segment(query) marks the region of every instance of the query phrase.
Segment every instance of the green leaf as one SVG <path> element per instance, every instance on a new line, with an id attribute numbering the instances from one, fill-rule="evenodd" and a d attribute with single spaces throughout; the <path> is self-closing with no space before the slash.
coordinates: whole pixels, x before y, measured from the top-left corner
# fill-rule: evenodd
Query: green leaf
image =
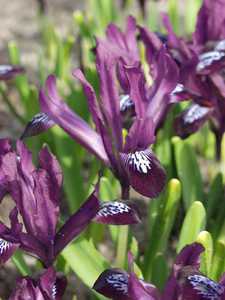
<path id="1" fill-rule="evenodd" d="M 224 241 L 218 240 L 215 243 L 215 253 L 213 259 L 212 269 L 211 274 L 211 278 L 216 281 L 218 281 L 223 273 L 225 272 L 225 245 Z"/>
<path id="2" fill-rule="evenodd" d="M 211 217 L 216 215 L 218 211 L 219 203 L 222 203 L 223 199 L 223 180 L 222 175 L 223 174 L 219 173 L 213 178 L 213 180 L 210 186 L 209 192 L 208 192 L 206 204 L 207 218 L 210 219 Z"/>
<path id="3" fill-rule="evenodd" d="M 179 253 L 183 247 L 194 242 L 197 238 L 199 233 L 205 228 L 206 218 L 206 212 L 204 207 L 202 203 L 198 201 L 195 201 L 188 210 L 184 220 L 182 226 L 177 247 L 177 252 Z"/>
<path id="4" fill-rule="evenodd" d="M 15 80 L 16 86 L 20 95 L 22 102 L 24 106 L 25 112 L 26 110 L 26 106 L 28 103 L 30 94 L 30 90 L 28 80 L 26 76 L 27 75 L 22 74 L 17 76 L 16 76 Z M 18 48 L 15 42 L 14 41 L 10 41 L 8 45 L 8 49 L 9 53 L 10 61 L 12 64 L 19 65 L 21 64 L 20 57 L 20 53 Z"/>
<path id="5" fill-rule="evenodd" d="M 201 264 L 200 269 L 202 273 L 209 277 L 210 277 L 212 264 L 213 248 L 213 242 L 211 234 L 207 231 L 203 231 L 201 232 L 200 232 L 196 240 L 196 242 L 198 242 L 202 244 L 204 246 L 205 250 L 201 255 Z"/>
<path id="6" fill-rule="evenodd" d="M 164 255 L 162 253 L 158 253 L 154 258 L 153 263 L 153 267 L 152 278 L 151 283 L 155 285 L 161 290 L 164 288 L 166 280 L 167 280 L 169 272 L 167 262 Z"/>
<path id="7" fill-rule="evenodd" d="M 24 259 L 24 258 L 23 254 L 21 250 L 17 250 L 12 257 L 13 258 L 11 258 L 14 264 L 22 276 L 31 276 L 32 273 L 29 267 Z"/>
<path id="8" fill-rule="evenodd" d="M 194 201 L 203 201 L 204 199 L 203 186 L 201 174 L 199 168 L 194 150 L 193 150 L 192 146 L 185 142 L 183 142 L 179 137 L 174 137 L 172 140 L 175 150 L 175 157 L 177 170 L 180 181 L 181 179 L 183 197 L 185 209 L 188 210 L 188 209 Z"/>
<path id="9" fill-rule="evenodd" d="M 172 228 L 174 224 L 180 200 L 181 192 L 181 187 L 180 182 L 176 179 L 171 179 L 168 184 L 167 190 L 164 196 L 163 195 L 160 201 L 160 205 L 156 207 L 158 208 L 152 213 L 155 215 L 154 222 L 151 219 L 151 224 L 153 227 L 150 233 L 150 238 L 148 242 L 148 246 L 145 257 L 144 264 L 144 275 L 147 280 L 151 280 L 152 276 L 153 268 L 154 268 L 153 263 L 155 257 L 158 253 L 162 253 L 166 251 L 168 241 Z M 158 201 L 157 199 L 153 201 Z"/>
<path id="10" fill-rule="evenodd" d="M 79 238 L 73 243 L 69 245 L 63 250 L 62 255 L 66 261 L 73 271 L 88 287 L 92 287 L 94 283 L 98 277 L 105 269 L 109 268 L 109 264 L 99 251 L 95 248 L 92 242 L 87 240 L 83 238 Z"/>

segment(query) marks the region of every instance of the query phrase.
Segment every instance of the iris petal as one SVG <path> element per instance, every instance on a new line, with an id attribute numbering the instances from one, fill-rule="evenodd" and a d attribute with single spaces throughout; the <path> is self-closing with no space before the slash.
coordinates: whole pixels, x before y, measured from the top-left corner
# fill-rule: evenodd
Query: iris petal
<path id="1" fill-rule="evenodd" d="M 135 210 L 131 207 L 125 203 L 123 202 L 113 201 L 115 202 L 106 202 L 101 204 L 101 207 L 96 216 L 94 220 L 99 223 L 117 225 L 122 225 L 135 224 L 139 222 L 140 222 L 139 218 Z"/>
<path id="2" fill-rule="evenodd" d="M 21 139 L 28 137 L 34 136 L 46 131 L 50 128 L 56 124 L 49 118 L 47 114 L 43 113 L 39 113 L 35 115 L 34 116 L 31 121 L 29 121 L 22 135 L 21 134 Z"/>
<path id="3" fill-rule="evenodd" d="M 133 188 L 138 192 L 143 195 L 147 197 L 153 197 L 151 198 L 157 197 L 162 190 L 165 184 L 166 176 L 165 171 L 152 151 L 148 149 L 144 150 L 138 151 L 126 154 L 124 152 L 121 156 L 124 164 L 127 171 L 130 183 Z"/>
<path id="4" fill-rule="evenodd" d="M 220 300 L 221 295 L 224 293 L 225 289 L 221 284 L 217 283 L 210 279 L 202 275 L 197 275 L 199 274 L 195 275 L 188 276 L 188 280 L 193 288 L 193 289 L 197 291 L 197 295 L 198 294 L 204 297 L 204 299 L 211 300 Z"/>
<path id="5" fill-rule="evenodd" d="M 105 296 L 113 299 L 128 300 L 133 299 L 128 296 L 128 283 L 129 275 L 125 271 L 118 269 L 110 269 L 105 271 L 99 276 L 94 285 L 93 288 L 94 289 L 98 292 Z"/>
<path id="6" fill-rule="evenodd" d="M 20 245 L 12 243 L 0 238 L 0 264 L 4 263 L 12 256 L 15 251 L 19 246 Z"/>

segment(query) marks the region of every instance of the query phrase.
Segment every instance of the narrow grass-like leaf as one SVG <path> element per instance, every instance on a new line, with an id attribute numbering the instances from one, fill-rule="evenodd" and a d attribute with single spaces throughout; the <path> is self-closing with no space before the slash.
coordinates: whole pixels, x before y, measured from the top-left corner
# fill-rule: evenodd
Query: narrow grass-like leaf
<path id="1" fill-rule="evenodd" d="M 30 276 L 32 273 L 29 267 L 24 259 L 23 254 L 21 251 L 22 250 L 17 250 L 14 254 L 12 258 L 12 260 L 14 264 L 22 276 Z"/>
<path id="2" fill-rule="evenodd" d="M 87 286 L 92 287 L 95 281 L 100 274 L 107 268 L 109 268 L 109 264 L 107 261 L 94 246 L 91 242 L 83 238 L 79 238 L 73 243 L 66 247 L 62 253 L 62 255 L 69 265 L 73 271 Z"/>
<path id="3" fill-rule="evenodd" d="M 162 253 L 166 250 L 168 241 L 175 219 L 180 199 L 181 193 L 181 187 L 180 182 L 176 179 L 171 179 L 168 184 L 167 190 L 164 196 L 161 201 L 160 205 L 154 213 L 156 216 L 154 222 L 152 218 L 151 224 L 153 227 L 150 233 L 151 233 L 148 246 L 145 257 L 144 264 L 144 274 L 147 281 L 152 279 L 153 266 L 153 262 L 155 257 L 158 252 Z"/>
<path id="4" fill-rule="evenodd" d="M 213 178 L 213 180 L 210 186 L 209 192 L 208 192 L 206 204 L 207 218 L 210 220 L 211 217 L 216 215 L 218 212 L 218 208 L 223 201 L 223 180 L 222 175 L 223 174 L 219 173 Z"/>
<path id="5" fill-rule="evenodd" d="M 154 258 L 153 263 L 153 269 L 151 283 L 155 285 L 161 290 L 164 288 L 166 280 L 167 280 L 169 272 L 168 267 L 168 265 L 165 257 L 162 253 L 158 253 Z"/>
<path id="6" fill-rule="evenodd" d="M 197 238 L 199 233 L 203 230 L 204 230 L 206 221 L 206 212 L 204 207 L 202 203 L 198 201 L 195 201 L 190 207 L 184 219 L 180 233 L 179 240 L 177 246 L 177 252 L 179 253 L 183 247 L 194 242 Z"/>
<path id="7" fill-rule="evenodd" d="M 205 250 L 201 255 L 201 264 L 200 269 L 202 273 L 209 277 L 210 277 L 211 273 L 212 262 L 213 248 L 213 242 L 211 234 L 207 231 L 203 231 L 201 232 L 200 232 L 196 240 L 196 241 L 200 243 L 204 246 Z"/>
<path id="8" fill-rule="evenodd" d="M 225 245 L 224 241 L 220 240 L 217 240 L 215 243 L 215 250 L 214 254 L 212 267 L 211 276 L 212 279 L 217 281 L 219 280 L 221 275 L 225 272 Z"/>
<path id="9" fill-rule="evenodd" d="M 196 156 L 192 147 L 192 146 L 177 137 L 173 137 L 172 141 L 174 145 L 176 165 L 179 178 L 182 184 L 182 190 L 185 209 L 188 210 L 191 205 L 194 201 L 203 201 L 204 199 L 203 186 L 201 174 L 199 168 L 197 161 Z"/>

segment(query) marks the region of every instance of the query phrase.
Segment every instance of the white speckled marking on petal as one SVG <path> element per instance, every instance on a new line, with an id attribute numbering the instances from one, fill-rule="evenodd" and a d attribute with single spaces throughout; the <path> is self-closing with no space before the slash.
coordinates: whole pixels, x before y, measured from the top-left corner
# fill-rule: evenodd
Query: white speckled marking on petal
<path id="1" fill-rule="evenodd" d="M 211 51 L 204 53 L 199 56 L 199 63 L 197 64 L 196 71 L 201 71 L 207 67 L 211 66 L 214 62 L 218 61 L 225 56 L 225 53 L 218 51 Z"/>
<path id="2" fill-rule="evenodd" d="M 9 249 L 12 244 L 10 242 L 3 240 L 5 239 L 0 239 L 0 255 L 4 254 L 4 252 L 5 252 Z"/>
<path id="3" fill-rule="evenodd" d="M 193 276 L 189 276 L 188 279 L 193 288 L 196 290 L 199 295 L 201 295 L 205 297 L 205 299 L 212 300 L 220 300 L 220 297 L 223 293 L 225 289 L 224 288 L 221 284 L 217 283 L 210 279 L 202 275 L 191 275 Z"/>
<path id="4" fill-rule="evenodd" d="M 0 65 L 0 75 L 4 75 L 4 74 L 13 70 L 13 67 L 10 65 Z"/>
<path id="5" fill-rule="evenodd" d="M 134 102 L 132 100 L 129 95 L 121 95 L 120 98 L 120 110 L 121 112 L 125 112 L 128 109 L 134 106 Z"/>
<path id="6" fill-rule="evenodd" d="M 112 202 L 109 202 L 102 204 L 102 206 L 97 215 L 105 217 L 110 216 L 112 216 L 120 214 L 129 213 L 131 210 L 131 208 L 127 205 L 124 203 L 116 201 Z"/>
<path id="7" fill-rule="evenodd" d="M 122 292 L 125 296 L 128 292 L 128 276 L 124 275 L 126 274 L 121 274 L 117 273 L 119 274 L 110 274 L 106 279 L 107 283 L 109 284 L 118 291 Z"/>
<path id="8" fill-rule="evenodd" d="M 149 151 L 136 151 L 133 153 L 129 153 L 127 156 L 126 160 L 126 164 L 130 166 L 135 170 L 139 172 L 139 173 L 146 174 L 151 170 L 151 163 L 150 158 L 148 154 Z"/>
<path id="9" fill-rule="evenodd" d="M 204 117 L 209 112 L 209 108 L 201 106 L 197 104 L 193 104 L 184 116 L 184 122 L 190 124 L 197 120 L 198 120 Z"/>

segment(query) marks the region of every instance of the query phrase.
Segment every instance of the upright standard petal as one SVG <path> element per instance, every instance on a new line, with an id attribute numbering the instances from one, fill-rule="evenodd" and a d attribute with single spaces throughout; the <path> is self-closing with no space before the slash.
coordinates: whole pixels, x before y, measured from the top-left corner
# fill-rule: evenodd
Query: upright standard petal
<path id="1" fill-rule="evenodd" d="M 209 41 L 217 41 L 224 37 L 225 35 L 225 31 L 224 27 L 225 23 L 225 14 L 224 9 L 225 1 L 223 0 L 216 0 L 212 1 L 208 0 L 204 0 L 198 14 L 197 19 L 196 29 L 194 35 L 194 41 L 196 45 L 202 46 L 208 42 Z"/>
<path id="2" fill-rule="evenodd" d="M 122 134 L 122 121 L 120 111 L 119 94 L 118 89 L 116 83 L 116 61 L 114 57 L 108 54 L 100 42 L 97 42 L 96 65 L 100 81 L 100 104 L 102 108 L 102 112 L 104 113 L 105 125 L 107 129 L 112 136 L 113 142 L 115 148 L 114 151 L 121 151 L 123 143 Z"/>
<path id="3" fill-rule="evenodd" d="M 54 267 L 49 267 L 40 277 L 39 282 L 38 280 L 38 285 L 45 296 L 45 297 L 49 297 L 46 299 L 53 300 L 61 300 L 66 288 L 67 284 L 67 282 L 66 277 L 61 274 L 56 272 L 53 268 Z"/>
<path id="4" fill-rule="evenodd" d="M 23 299 L 38 300 L 46 300 L 46 299 L 39 288 L 40 287 L 35 286 L 35 285 L 31 278 L 26 277 L 18 280 L 15 288 L 12 294 L 9 298 L 9 300 L 19 300 Z"/>
<path id="5" fill-rule="evenodd" d="M 147 115 L 148 117 L 152 118 L 152 119 L 157 129 L 158 128 L 166 113 L 168 109 L 170 101 L 170 95 L 177 85 L 179 77 L 178 70 L 176 64 L 164 48 L 161 48 L 158 55 L 157 62 L 158 62 L 157 67 L 157 76 L 153 85 L 151 89 L 148 102 Z"/>
<path id="6" fill-rule="evenodd" d="M 50 75 L 46 82 L 46 94 L 43 88 L 40 92 L 40 102 L 41 110 L 47 114 L 54 122 L 62 128 L 73 138 L 79 143 L 96 156 L 107 164 L 109 164 L 108 157 L 105 151 L 100 135 L 95 132 L 88 124 L 71 110 L 60 98 L 57 92 L 56 87 L 56 80 L 54 76 Z"/>
<path id="7" fill-rule="evenodd" d="M 200 254 L 204 251 L 204 247 L 200 244 L 198 243 L 194 243 L 184 247 L 178 255 L 173 266 L 171 273 L 164 289 L 162 296 L 162 300 L 171 300 L 178 299 L 182 292 L 182 287 L 178 281 L 180 273 L 181 272 L 183 268 L 187 267 L 193 270 L 194 268 L 195 272 L 197 272 L 200 266 Z"/>

